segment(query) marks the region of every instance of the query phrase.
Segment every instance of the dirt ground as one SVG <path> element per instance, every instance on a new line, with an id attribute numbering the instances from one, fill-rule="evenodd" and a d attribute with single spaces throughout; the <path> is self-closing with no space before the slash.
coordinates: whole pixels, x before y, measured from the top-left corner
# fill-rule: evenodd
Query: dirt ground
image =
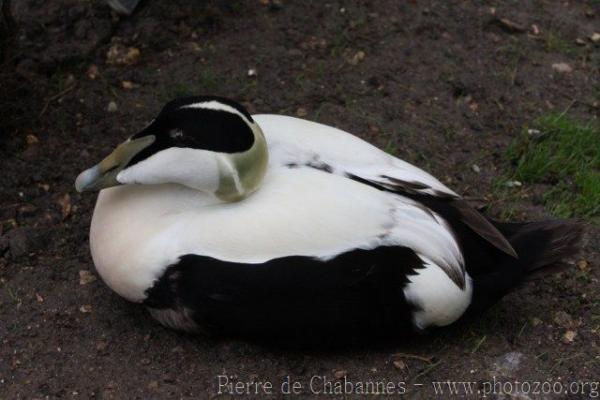
<path id="1" fill-rule="evenodd" d="M 143 127 L 168 99 L 185 94 L 216 94 L 240 100 L 253 112 L 296 115 L 346 129 L 435 174 L 460 193 L 491 206 L 490 213 L 500 216 L 504 205 L 494 194 L 494 182 L 509 166 L 504 156 L 507 144 L 538 116 L 551 112 L 564 112 L 587 121 L 600 114 L 600 44 L 592 42 L 591 35 L 600 31 L 600 2 L 594 1 L 525 0 L 521 1 L 257 1 L 143 1 L 132 17 L 119 19 L 102 1 L 13 0 L 12 13 L 15 23 L 0 71 L 2 90 L 0 109 L 0 399 L 96 398 L 101 399 L 211 398 L 219 395 L 219 380 L 272 382 L 272 398 L 282 398 L 281 385 L 288 375 L 302 386 L 294 397 L 334 396 L 336 382 L 355 384 L 352 397 L 363 398 L 355 386 L 362 381 L 404 383 L 405 392 L 389 396 L 428 400 L 434 393 L 431 381 L 476 381 L 472 398 L 483 397 L 487 380 L 513 383 L 512 398 L 594 398 L 593 385 L 568 387 L 570 382 L 600 382 L 599 226 L 588 224 L 581 254 L 566 271 L 526 284 L 478 319 L 384 347 L 368 342 L 364 347 L 331 351 L 290 351 L 238 341 L 210 339 L 182 334 L 161 327 L 139 306 L 119 298 L 98 279 L 89 254 L 88 231 L 95 195 L 75 193 L 72 183 L 79 172 L 97 162 L 119 142 Z M 550 217 L 542 205 L 539 187 L 520 197 L 514 214 L 519 219 L 540 219 Z M 528 394 L 513 381 L 541 382 L 537 393 Z M 562 389 L 560 394 L 541 394 L 544 381 Z M 511 398 L 489 394 L 487 398 Z"/>

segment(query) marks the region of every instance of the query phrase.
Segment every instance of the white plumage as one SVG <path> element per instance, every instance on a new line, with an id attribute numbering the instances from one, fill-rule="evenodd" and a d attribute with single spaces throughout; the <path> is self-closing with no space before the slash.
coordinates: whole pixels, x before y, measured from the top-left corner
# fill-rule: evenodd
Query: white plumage
<path id="1" fill-rule="evenodd" d="M 218 203 L 209 195 L 180 185 L 127 185 L 106 189 L 100 192 L 91 227 L 91 250 L 97 269 L 105 281 L 120 295 L 132 301 L 143 301 L 146 289 L 180 256 L 189 253 L 205 255 L 227 261 L 259 263 L 278 257 L 301 255 L 327 259 L 353 249 L 372 249 L 385 245 L 406 245 L 428 260 L 426 269 L 440 269 L 441 274 L 428 274 L 428 292 L 413 291 L 410 284 L 405 289 L 416 303 L 428 305 L 419 319 L 421 326 L 451 323 L 463 313 L 471 292 L 459 289 L 435 263 L 444 263 L 463 273 L 460 250 L 446 223 L 438 216 L 416 205 L 414 201 L 390 192 L 379 191 L 338 174 L 327 173 L 313 168 L 288 168 L 289 163 L 324 162 L 340 173 L 347 172 L 374 179 L 383 174 L 410 181 L 421 181 L 438 190 L 453 193 L 429 174 L 411 165 L 394 158 L 356 137 L 334 128 L 295 118 L 275 115 L 253 116 L 262 129 L 269 147 L 270 164 L 261 189 L 244 201 L 232 203 Z M 204 171 L 195 164 L 199 158 L 184 156 L 189 149 L 172 148 L 134 166 L 129 173 L 144 169 L 150 164 L 172 165 L 175 171 Z M 436 294 L 440 288 L 452 287 L 463 296 L 459 306 Z"/>
<path id="2" fill-rule="evenodd" d="M 572 251 L 580 231 L 574 224 L 561 229 L 556 222 L 535 224 L 499 224 L 484 217 L 429 173 L 399 159 L 342 130 L 301 119 L 276 115 L 250 115 L 240 105 L 218 97 L 179 99 L 167 104 L 155 120 L 96 166 L 80 174 L 76 182 L 77 190 L 100 190 L 90 229 L 91 253 L 98 272 L 112 289 L 131 301 L 144 303 L 156 319 L 168 326 L 186 330 L 215 327 L 228 332 L 273 333 L 273 323 L 302 336 L 303 323 L 315 330 L 333 328 L 329 322 L 304 310 L 303 305 L 332 310 L 331 320 L 354 329 L 366 318 L 374 318 L 382 329 L 401 326 L 405 318 L 417 329 L 452 324 L 469 309 L 482 310 L 497 301 L 531 271 L 552 263 Z M 286 313 L 291 310 L 305 319 L 291 323 Z M 537 243 L 523 260 L 517 259 L 531 243 Z M 267 307 L 272 311 L 252 316 L 253 309 Z"/>

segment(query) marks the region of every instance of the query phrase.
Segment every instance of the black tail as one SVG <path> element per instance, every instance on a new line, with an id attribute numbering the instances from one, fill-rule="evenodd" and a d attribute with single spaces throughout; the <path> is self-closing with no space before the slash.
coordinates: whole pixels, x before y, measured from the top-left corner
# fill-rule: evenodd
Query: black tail
<path id="1" fill-rule="evenodd" d="M 481 269 L 473 276 L 474 288 L 472 303 L 468 312 L 478 312 L 484 310 L 496 302 L 521 282 L 532 276 L 556 271 L 556 269 L 565 258 L 575 256 L 578 250 L 583 228 L 581 223 L 571 220 L 553 220 L 549 221 L 522 223 L 503 223 L 491 221 L 508 240 L 515 250 L 519 257 L 518 259 L 501 255 L 497 258 L 497 262 L 485 270 Z"/>
<path id="2" fill-rule="evenodd" d="M 552 220 L 548 221 L 523 223 L 495 223 L 496 227 L 506 236 L 517 252 L 521 264 L 528 275 L 545 270 L 549 267 L 554 266 L 561 262 L 564 258 L 575 255 L 578 251 L 582 233 L 582 224 L 572 220 Z"/>

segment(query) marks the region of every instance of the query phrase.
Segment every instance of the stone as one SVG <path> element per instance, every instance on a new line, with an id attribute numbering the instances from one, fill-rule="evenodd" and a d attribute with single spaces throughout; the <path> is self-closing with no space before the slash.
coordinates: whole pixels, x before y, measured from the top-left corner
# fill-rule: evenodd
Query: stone
<path id="1" fill-rule="evenodd" d="M 555 313 L 553 319 L 554 323 L 564 328 L 571 328 L 575 326 L 575 324 L 571 315 L 564 311 L 560 310 Z"/>
<path id="2" fill-rule="evenodd" d="M 551 65 L 553 69 L 554 70 L 561 73 L 569 73 L 573 71 L 573 69 L 569 64 L 565 63 L 555 63 Z"/>
<path id="3" fill-rule="evenodd" d="M 118 107 L 115 101 L 111 101 L 108 103 L 107 110 L 107 111 L 112 113 L 117 111 L 118 109 Z"/>
<path id="4" fill-rule="evenodd" d="M 96 281 L 96 277 L 89 271 L 87 270 L 80 270 L 79 273 L 79 284 L 81 285 L 85 285 L 93 282 Z"/>
<path id="5" fill-rule="evenodd" d="M 334 373 L 335 378 L 340 379 L 344 378 L 347 375 L 347 371 L 345 370 L 336 370 Z"/>

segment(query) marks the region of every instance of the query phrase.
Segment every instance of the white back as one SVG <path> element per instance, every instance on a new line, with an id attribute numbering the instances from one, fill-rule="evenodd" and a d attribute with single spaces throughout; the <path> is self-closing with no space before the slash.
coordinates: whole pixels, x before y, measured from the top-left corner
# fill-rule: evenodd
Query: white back
<path id="1" fill-rule="evenodd" d="M 324 162 L 333 168 L 335 173 L 341 174 L 350 173 L 372 181 L 381 181 L 383 175 L 409 182 L 418 182 L 427 185 L 431 189 L 423 189 L 423 193 L 433 194 L 437 191 L 453 196 L 459 196 L 430 174 L 415 166 L 388 154 L 367 142 L 351 134 L 336 128 L 314 122 L 288 116 L 265 114 L 260 114 L 252 116 L 261 127 L 268 143 L 271 159 L 274 164 L 282 165 L 293 162 L 299 164 L 304 164 L 310 162 Z"/>

